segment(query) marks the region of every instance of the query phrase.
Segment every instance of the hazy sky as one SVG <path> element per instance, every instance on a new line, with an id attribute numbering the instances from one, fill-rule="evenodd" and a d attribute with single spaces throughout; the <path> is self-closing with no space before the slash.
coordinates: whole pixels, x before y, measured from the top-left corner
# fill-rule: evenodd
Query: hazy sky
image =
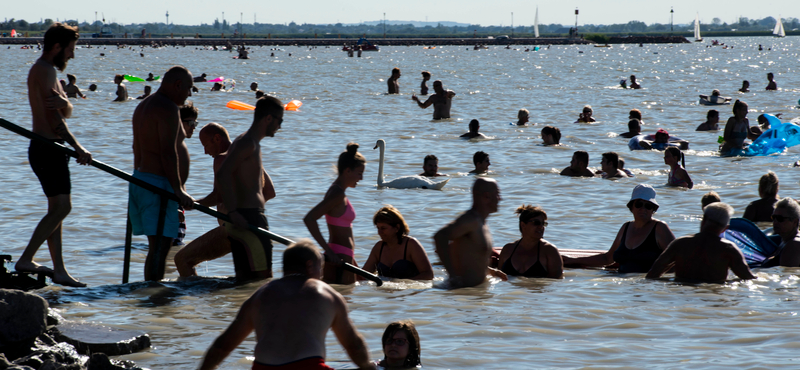
<path id="1" fill-rule="evenodd" d="M 580 9 L 578 24 L 601 24 L 624 23 L 635 20 L 647 23 L 669 23 L 671 6 L 674 10 L 674 24 L 692 23 L 698 11 L 702 23 L 710 23 L 715 16 L 728 23 L 733 23 L 740 16 L 757 19 L 769 16 L 800 17 L 800 0 L 762 1 L 743 0 L 717 1 L 677 0 L 673 1 L 627 0 L 602 1 L 598 0 L 543 1 L 538 5 L 536 1 L 486 0 L 405 0 L 389 2 L 385 1 L 347 0 L 340 2 L 325 0 L 284 1 L 282 5 L 275 1 L 243 1 L 199 0 L 192 1 L 162 0 L 115 1 L 103 0 L 37 0 L 30 3 L 26 1 L 4 0 L 0 17 L 38 21 L 45 18 L 94 21 L 96 11 L 100 20 L 105 13 L 106 20 L 125 24 L 132 23 L 165 22 L 165 14 L 168 10 L 170 23 L 195 25 L 212 22 L 223 17 L 230 22 L 253 23 L 254 17 L 260 23 L 352 23 L 381 20 L 385 12 L 387 20 L 448 21 L 485 25 L 510 25 L 513 17 L 514 25 L 533 25 L 537 4 L 539 8 L 539 22 L 543 24 L 558 23 L 567 25 L 575 23 L 574 9 Z"/>

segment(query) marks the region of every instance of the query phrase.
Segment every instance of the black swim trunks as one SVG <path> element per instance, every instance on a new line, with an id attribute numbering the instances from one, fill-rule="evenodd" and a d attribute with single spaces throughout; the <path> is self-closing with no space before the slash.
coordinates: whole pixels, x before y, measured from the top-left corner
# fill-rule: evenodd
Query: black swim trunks
<path id="1" fill-rule="evenodd" d="M 30 165 L 40 182 L 44 192 L 47 197 L 51 197 L 63 194 L 70 194 L 71 190 L 70 174 L 68 165 L 70 158 L 67 154 L 49 145 L 36 140 L 32 140 L 29 147 L 28 156 Z M 54 142 L 64 144 L 64 140 L 51 140 Z"/>
<path id="2" fill-rule="evenodd" d="M 232 224 L 226 223 L 226 229 L 228 233 L 228 238 L 231 243 L 231 252 L 233 257 L 236 276 L 236 279 L 241 281 L 270 278 L 272 277 L 272 249 L 271 240 L 266 236 L 259 233 L 257 234 L 249 230 L 242 230 L 234 227 Z M 246 209 L 240 208 L 235 211 L 242 215 L 250 225 L 257 226 L 268 230 L 267 220 L 263 209 Z"/>

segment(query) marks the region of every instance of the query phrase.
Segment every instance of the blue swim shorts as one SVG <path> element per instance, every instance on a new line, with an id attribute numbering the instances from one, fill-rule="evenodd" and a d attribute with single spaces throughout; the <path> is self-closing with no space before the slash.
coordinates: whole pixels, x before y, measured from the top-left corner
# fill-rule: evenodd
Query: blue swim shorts
<path id="1" fill-rule="evenodd" d="M 129 187 L 129 215 L 131 222 L 134 235 L 142 235 L 153 236 L 157 235 L 157 231 L 160 207 L 161 196 L 130 182 Z M 179 228 L 178 203 L 169 199 L 166 209 L 164 226 L 162 236 L 174 238 L 178 236 Z M 173 190 L 167 178 L 149 173 L 140 172 L 135 170 L 133 177 L 137 178 L 173 194 Z"/>

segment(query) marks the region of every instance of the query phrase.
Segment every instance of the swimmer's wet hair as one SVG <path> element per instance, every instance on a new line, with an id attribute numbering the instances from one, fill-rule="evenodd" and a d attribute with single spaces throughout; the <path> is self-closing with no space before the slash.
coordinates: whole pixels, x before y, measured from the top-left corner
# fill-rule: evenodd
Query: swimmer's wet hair
<path id="1" fill-rule="evenodd" d="M 529 112 L 528 110 L 523 108 L 518 111 L 518 119 L 520 119 L 523 117 L 529 117 Z"/>
<path id="2" fill-rule="evenodd" d="M 304 238 L 287 247 L 283 254 L 283 267 L 284 275 L 291 273 L 304 273 L 306 269 L 306 262 L 311 261 L 315 262 L 321 260 L 321 256 L 316 245 L 310 239 Z"/>
<path id="3" fill-rule="evenodd" d="M 345 169 L 353 169 L 360 165 L 365 165 L 366 161 L 365 157 L 360 153 L 358 151 L 359 144 L 353 142 L 349 142 L 347 146 L 345 151 L 340 154 L 338 159 L 337 168 L 339 174 L 343 173 Z"/>
<path id="4" fill-rule="evenodd" d="M 373 218 L 373 224 L 377 226 L 377 223 L 383 223 L 397 228 L 398 229 L 397 233 L 398 243 L 402 242 L 403 237 L 409 234 L 409 228 L 401 213 L 394 207 L 388 204 L 377 211 Z"/>
<path id="5" fill-rule="evenodd" d="M 282 118 L 284 108 L 282 102 L 278 99 L 269 95 L 265 95 L 258 99 L 256 105 L 254 116 L 254 123 L 259 121 L 264 118 L 270 115 L 275 118 Z"/>
<path id="6" fill-rule="evenodd" d="M 69 81 L 73 81 L 76 80 L 76 76 L 73 74 L 67 74 L 67 78 Z"/>
<path id="7" fill-rule="evenodd" d="M 520 224 L 519 227 L 521 232 L 522 223 L 529 223 L 532 219 L 542 215 L 545 221 L 547 220 L 547 216 L 546 212 L 540 206 L 526 205 L 524 204 L 515 210 L 515 214 L 519 215 L 519 220 Z"/>
<path id="8" fill-rule="evenodd" d="M 702 208 L 704 208 L 708 205 L 717 202 L 721 202 L 721 198 L 718 193 L 712 190 L 705 194 L 701 197 L 701 204 Z"/>
<path id="9" fill-rule="evenodd" d="M 709 119 L 712 117 L 719 117 L 719 111 L 712 109 L 707 112 L 707 119 Z"/>
<path id="10" fill-rule="evenodd" d="M 789 216 L 796 219 L 800 218 L 800 205 L 792 198 L 787 197 L 778 201 L 775 206 L 775 210 L 780 209 L 786 210 L 789 214 Z"/>
<path id="11" fill-rule="evenodd" d="M 191 117 L 198 117 L 199 113 L 198 108 L 194 106 L 192 101 L 187 100 L 183 106 L 181 106 L 179 112 L 181 120 L 187 119 Z"/>
<path id="12" fill-rule="evenodd" d="M 438 162 L 438 158 L 435 155 L 431 154 L 429 155 L 428 155 L 424 158 L 423 165 L 425 165 L 428 161 L 433 160 L 437 160 Z"/>
<path id="13" fill-rule="evenodd" d="M 383 334 L 382 339 L 382 344 L 385 346 L 390 339 L 399 331 L 405 332 L 408 342 L 409 347 L 408 354 L 403 364 L 403 368 L 414 368 L 421 365 L 421 347 L 418 333 L 412 320 L 404 320 L 390 323 Z M 384 357 L 384 362 L 386 361 L 386 357 Z"/>
<path id="14" fill-rule="evenodd" d="M 619 167 L 619 155 L 615 152 L 607 152 L 602 154 L 602 158 L 616 169 L 620 168 Z"/>
<path id="15" fill-rule="evenodd" d="M 70 42 L 74 41 L 79 39 L 79 33 L 78 28 L 69 25 L 65 23 L 54 23 L 49 27 L 44 36 L 44 52 L 50 51 L 57 43 L 63 48 L 68 47 Z"/>
<path id="16" fill-rule="evenodd" d="M 561 133 L 559 128 L 552 126 L 545 126 L 541 131 L 542 136 L 547 135 L 551 135 L 555 144 L 559 144 L 560 143 Z"/>
<path id="17" fill-rule="evenodd" d="M 577 151 L 575 151 L 573 155 L 575 156 L 578 161 L 580 161 L 584 162 L 588 165 L 589 160 L 589 156 L 588 152 L 581 150 Z"/>
<path id="18" fill-rule="evenodd" d="M 629 113 L 629 117 L 634 118 L 640 120 L 642 119 L 642 114 L 640 110 L 636 109 L 632 109 Z"/>
<path id="19" fill-rule="evenodd" d="M 719 202 L 715 202 L 710 204 L 704 208 L 703 220 L 714 224 L 719 227 L 723 227 L 728 225 L 731 217 L 734 213 L 734 209 L 729 205 L 725 203 Z"/>
<path id="20" fill-rule="evenodd" d="M 776 174 L 772 171 L 768 171 L 768 173 L 762 176 L 759 181 L 759 188 L 758 186 L 759 193 L 762 198 L 769 198 L 771 199 L 776 197 L 778 193 L 779 189 L 779 180 Z"/>
<path id="21" fill-rule="evenodd" d="M 476 165 L 484 160 L 490 156 L 486 153 L 482 151 L 477 151 L 473 156 L 473 164 Z"/>
<path id="22" fill-rule="evenodd" d="M 679 148 L 674 146 L 671 146 L 667 148 L 666 147 L 665 152 L 667 152 L 672 156 L 676 158 L 681 161 L 681 163 L 682 167 L 686 168 L 685 163 L 685 157 L 684 155 Z"/>
<path id="23" fill-rule="evenodd" d="M 400 73 L 400 69 L 397 67 L 396 67 L 392 69 L 392 74 L 394 75 L 396 73 Z"/>
<path id="24" fill-rule="evenodd" d="M 212 137 L 215 135 L 219 135 L 227 139 L 227 141 L 230 141 L 230 137 L 228 132 L 220 123 L 211 122 L 205 125 L 204 125 L 200 132 L 201 135 L 211 135 Z"/>
<path id="25" fill-rule="evenodd" d="M 116 74 L 114 78 L 115 82 L 118 79 L 122 81 L 124 81 L 124 75 L 122 74 Z"/>
<path id="26" fill-rule="evenodd" d="M 629 119 L 628 126 L 629 132 L 632 132 L 637 131 L 641 132 L 641 121 L 638 119 L 634 118 L 630 120 Z"/>
<path id="27" fill-rule="evenodd" d="M 427 71 L 423 71 L 422 73 L 421 71 L 422 76 L 426 77 L 430 77 L 431 75 L 431 73 Z"/>
<path id="28" fill-rule="evenodd" d="M 476 119 L 472 119 L 468 125 L 470 130 L 472 130 L 473 126 L 474 125 L 479 127 L 480 125 L 479 121 Z"/>
<path id="29" fill-rule="evenodd" d="M 588 109 L 592 111 L 594 110 L 592 109 L 591 105 L 585 105 L 583 108 L 584 110 Z"/>

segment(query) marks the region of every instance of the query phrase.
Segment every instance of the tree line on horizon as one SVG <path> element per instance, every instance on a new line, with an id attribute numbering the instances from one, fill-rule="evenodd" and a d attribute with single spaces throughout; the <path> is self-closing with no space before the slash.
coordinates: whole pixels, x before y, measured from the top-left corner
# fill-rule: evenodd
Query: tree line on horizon
<path id="1" fill-rule="evenodd" d="M 226 20 L 220 21 L 216 18 L 212 24 L 182 25 L 159 23 L 137 23 L 124 25 L 116 23 L 105 24 L 113 33 L 135 35 L 141 33 L 144 28 L 148 34 L 169 35 L 201 35 L 215 37 L 224 33 L 226 37 L 242 33 L 254 36 L 279 35 L 288 35 L 310 37 L 336 37 L 340 35 L 347 37 L 363 35 L 383 35 L 385 31 L 387 37 L 437 37 L 462 37 L 510 34 L 533 35 L 533 25 L 508 26 L 494 26 L 466 25 L 447 26 L 443 25 L 418 27 L 411 24 L 385 24 L 378 22 L 355 24 L 300 24 L 293 22 L 285 24 L 252 23 L 246 24 L 230 23 Z M 653 33 L 664 34 L 672 32 L 687 32 L 693 29 L 693 24 L 677 24 L 673 25 L 660 23 L 647 24 L 640 21 L 632 21 L 622 24 L 596 25 L 592 24 L 580 25 L 577 30 L 582 34 L 595 33 Z M 701 32 L 736 32 L 771 31 L 777 22 L 776 18 L 751 19 L 742 16 L 736 23 L 726 23 L 715 17 L 711 23 L 701 23 Z M 30 32 L 35 34 L 46 30 L 54 21 L 48 18 L 37 22 L 12 19 L 0 22 L 0 31 L 6 32 L 14 29 L 18 32 Z M 543 35 L 560 35 L 569 33 L 570 25 L 554 24 L 539 24 L 539 32 Z M 104 24 L 101 20 L 90 23 L 67 20 L 64 22 L 78 27 L 84 33 L 99 33 Z M 791 17 L 782 19 L 786 31 L 796 30 L 800 28 L 800 21 L 796 18 Z"/>

